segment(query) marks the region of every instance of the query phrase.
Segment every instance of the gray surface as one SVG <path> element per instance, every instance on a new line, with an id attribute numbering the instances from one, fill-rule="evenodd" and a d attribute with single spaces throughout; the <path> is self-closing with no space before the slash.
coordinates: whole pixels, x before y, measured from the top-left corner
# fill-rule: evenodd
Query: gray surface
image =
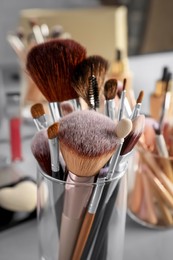
<path id="1" fill-rule="evenodd" d="M 173 257 L 173 248 L 172 244 L 173 238 L 173 230 L 153 230 L 142 227 L 127 218 L 127 222 L 125 239 L 124 256 L 124 260 L 171 260 Z M 0 233 L 0 260 L 38 260 L 38 246 L 37 227 L 36 220 L 27 223 Z"/>

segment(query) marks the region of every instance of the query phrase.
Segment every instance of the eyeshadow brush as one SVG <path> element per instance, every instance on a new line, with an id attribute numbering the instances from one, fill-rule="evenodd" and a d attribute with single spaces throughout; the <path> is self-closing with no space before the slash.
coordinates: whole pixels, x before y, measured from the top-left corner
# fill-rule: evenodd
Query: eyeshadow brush
<path id="1" fill-rule="evenodd" d="M 115 98 L 117 90 L 117 80 L 112 78 L 112 79 L 107 80 L 104 85 L 104 95 L 105 99 L 104 104 L 104 111 L 105 115 L 106 115 L 113 120 L 115 120 L 116 116 L 116 113 Z"/>
<path id="2" fill-rule="evenodd" d="M 43 105 L 41 103 L 37 103 L 31 106 L 31 114 L 34 122 L 38 131 L 40 130 L 48 127 L 48 123 L 46 117 L 46 116 Z"/>

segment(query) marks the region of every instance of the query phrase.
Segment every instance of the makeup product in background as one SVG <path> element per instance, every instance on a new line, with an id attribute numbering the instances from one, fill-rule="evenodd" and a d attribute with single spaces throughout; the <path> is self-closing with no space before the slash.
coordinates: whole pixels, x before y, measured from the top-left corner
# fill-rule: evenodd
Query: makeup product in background
<path id="1" fill-rule="evenodd" d="M 102 174 L 102 172 L 100 172 L 97 178 L 96 185 L 97 185 L 94 189 L 87 208 L 87 211 L 84 218 L 78 237 L 72 259 L 80 259 L 81 257 L 86 243 L 92 227 L 95 217 L 98 206 L 101 199 L 102 193 L 106 191 L 104 191 L 105 181 L 110 181 L 113 174 L 114 173 L 110 174 L 110 168 L 109 166 L 107 173 L 108 174 Z M 131 121 L 127 119 L 121 119 L 116 126 L 115 131 L 117 138 L 119 138 L 121 143 L 121 139 L 124 139 L 126 135 L 128 135 L 131 130 L 131 125 L 132 127 Z M 114 154 L 114 156 L 119 148 L 119 146 L 117 146 Z M 116 167 L 116 163 L 114 160 L 114 167 Z M 117 154 L 117 160 L 118 162 L 118 158 L 119 154 Z"/>
<path id="2" fill-rule="evenodd" d="M 167 90 L 170 94 L 171 95 L 171 99 L 170 104 L 172 104 L 172 78 L 170 71 L 168 67 L 164 67 L 163 70 L 163 74 L 161 79 L 156 82 L 155 90 L 154 93 L 151 94 L 150 99 L 150 113 L 152 117 L 158 121 L 159 121 L 160 118 L 163 105 L 166 88 L 166 85 L 168 85 Z M 170 105 L 168 115 L 167 113 L 167 117 L 169 115 L 170 116 L 173 110 L 172 105 Z"/>
<path id="3" fill-rule="evenodd" d="M 87 185 L 85 189 L 79 183 L 93 183 L 94 177 L 110 158 L 119 142 L 119 140 L 116 136 L 115 131 L 115 123 L 105 116 L 94 111 L 89 111 L 85 110 L 85 111 L 76 112 L 72 113 L 61 119 L 59 130 L 59 139 L 61 151 L 69 172 L 67 179 L 63 212 L 62 217 L 60 240 L 60 249 L 59 258 L 64 260 L 68 259 L 72 256 L 78 233 L 80 229 L 88 201 L 92 191 L 93 185 Z M 69 186 L 74 182 L 74 188 Z M 66 244 L 68 244 L 68 250 L 66 250 Z"/>
<path id="4" fill-rule="evenodd" d="M 131 109 L 135 104 L 135 99 L 134 92 L 132 86 L 132 76 L 131 72 L 129 68 L 128 62 L 128 58 L 127 58 L 123 55 L 123 51 L 120 49 L 116 49 L 115 52 L 115 58 L 112 62 L 110 68 L 108 72 L 108 77 L 111 78 L 115 78 L 120 81 L 124 81 L 123 80 L 125 77 L 127 80 L 127 84 L 126 88 L 127 94 L 126 93 Z"/>
<path id="5" fill-rule="evenodd" d="M 27 57 L 27 62 L 26 67 L 29 74 L 37 86 L 45 97 L 49 103 L 51 114 L 54 122 L 58 121 L 61 118 L 60 103 L 61 102 L 73 99 L 78 99 L 78 95 L 73 88 L 71 83 L 74 70 L 75 66 L 79 63 L 85 58 L 86 54 L 85 48 L 78 43 L 72 40 L 60 40 L 51 40 L 45 43 L 38 45 L 31 49 Z"/>
<path id="6" fill-rule="evenodd" d="M 14 118 L 10 118 L 9 127 L 10 125 L 10 141 L 11 155 L 11 159 L 13 162 L 16 161 L 21 161 L 23 159 L 22 156 L 22 148 L 21 131 L 21 119 L 17 117 L 12 117 Z"/>

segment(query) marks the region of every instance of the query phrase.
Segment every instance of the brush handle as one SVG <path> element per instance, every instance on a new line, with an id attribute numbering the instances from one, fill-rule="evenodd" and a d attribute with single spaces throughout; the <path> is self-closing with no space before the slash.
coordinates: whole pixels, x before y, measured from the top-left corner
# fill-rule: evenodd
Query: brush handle
<path id="1" fill-rule="evenodd" d="M 73 256 L 72 260 L 80 260 L 81 258 L 82 253 L 84 248 L 90 232 L 92 225 L 94 220 L 95 214 L 94 214 L 87 212 L 84 219 L 81 230 L 80 231 L 78 238 L 73 255 Z"/>
<path id="2" fill-rule="evenodd" d="M 63 212 L 61 222 L 60 238 L 59 253 L 59 260 L 70 260 L 72 256 L 72 254 L 76 241 L 78 232 L 79 232 L 80 227 L 81 223 L 81 219 L 76 219 L 68 218 Z"/>
<path id="3" fill-rule="evenodd" d="M 20 128 L 21 122 L 20 118 L 11 118 L 10 121 L 10 136 L 11 152 L 11 160 L 14 161 L 21 161 L 22 159 L 21 142 L 21 137 Z"/>

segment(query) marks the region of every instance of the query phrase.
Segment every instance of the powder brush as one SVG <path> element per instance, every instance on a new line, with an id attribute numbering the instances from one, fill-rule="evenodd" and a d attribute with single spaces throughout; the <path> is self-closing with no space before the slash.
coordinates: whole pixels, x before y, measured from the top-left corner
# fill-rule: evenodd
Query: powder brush
<path id="1" fill-rule="evenodd" d="M 76 66 L 72 80 L 72 83 L 73 87 L 80 97 L 90 106 L 89 93 L 89 79 L 92 75 L 96 78 L 98 86 L 98 92 L 100 93 L 102 87 L 105 79 L 106 73 L 108 69 L 108 61 L 101 56 L 97 55 L 93 55 L 86 58 L 82 61 Z"/>
<path id="2" fill-rule="evenodd" d="M 116 116 L 115 98 L 116 97 L 117 89 L 117 80 L 113 78 L 108 80 L 107 80 L 104 85 L 104 93 L 105 101 L 104 100 L 105 113 L 104 111 L 105 115 L 106 115 L 113 120 L 115 120 Z"/>
<path id="3" fill-rule="evenodd" d="M 78 95 L 72 86 L 72 76 L 74 72 L 74 68 L 85 58 L 86 54 L 85 48 L 75 41 L 69 39 L 65 40 L 59 39 L 55 39 L 33 47 L 28 54 L 27 58 L 26 67 L 29 74 L 37 86 L 48 101 L 53 119 L 55 122 L 59 120 L 60 116 L 59 102 L 66 101 L 72 99 L 77 99 Z"/>
<path id="4" fill-rule="evenodd" d="M 105 180 L 109 180 L 108 176 L 103 177 L 101 172 L 98 177 L 96 182 L 97 186 L 95 187 L 86 212 L 84 220 L 82 224 L 75 248 L 73 255 L 73 260 L 78 259 L 80 259 L 89 235 L 93 224 L 98 206 L 101 199 L 102 193 L 104 192 Z M 128 135 L 132 127 L 131 120 L 125 119 L 127 120 L 123 119 L 118 122 L 118 123 L 115 130 L 117 138 L 121 139 L 125 138 L 126 135 Z M 118 154 L 117 157 L 119 156 Z"/>
<path id="5" fill-rule="evenodd" d="M 64 117 L 60 120 L 59 135 L 59 142 L 61 151 L 67 167 L 69 171 L 66 183 L 64 206 L 62 218 L 60 237 L 60 248 L 59 259 L 71 259 L 72 254 L 80 227 L 88 201 L 91 195 L 94 179 L 95 176 L 98 172 L 108 161 L 114 152 L 119 142 L 115 132 L 115 124 L 112 120 L 105 116 L 92 110 L 90 111 L 87 110 L 83 111 L 76 111 Z M 66 246 L 68 243 L 68 250 L 66 250 Z M 83 182 L 83 185 L 79 184 Z"/>

